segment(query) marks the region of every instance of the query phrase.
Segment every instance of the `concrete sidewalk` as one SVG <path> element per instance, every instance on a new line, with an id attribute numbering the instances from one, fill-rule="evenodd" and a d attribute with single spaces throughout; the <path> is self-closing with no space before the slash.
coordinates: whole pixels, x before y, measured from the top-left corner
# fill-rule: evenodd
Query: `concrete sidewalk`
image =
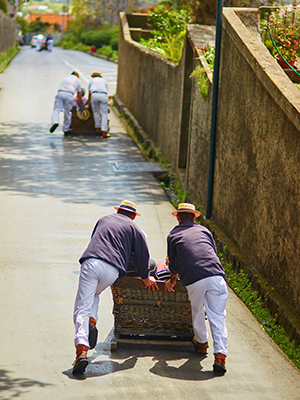
<path id="1" fill-rule="evenodd" d="M 63 67 L 56 54 L 40 54 L 21 51 L 0 79 L 3 88 L 0 95 L 0 244 L 1 292 L 0 313 L 1 317 L 0 340 L 2 344 L 0 364 L 0 397 L 4 399 L 113 399 L 120 397 L 126 400 L 186 399 L 259 400 L 300 399 L 300 374 L 262 329 L 247 309 L 231 291 L 227 307 L 228 341 L 227 373 L 222 377 L 215 377 L 212 371 L 213 357 L 211 339 L 208 357 L 204 358 L 195 353 L 192 347 L 186 350 L 133 347 L 110 352 L 110 332 L 113 326 L 111 290 L 106 290 L 101 297 L 99 312 L 99 335 L 97 347 L 89 353 L 90 362 L 83 380 L 74 379 L 71 372 L 75 354 L 73 339 L 74 333 L 72 314 L 79 273 L 78 259 L 86 247 L 96 220 L 103 215 L 115 212 L 114 208 L 124 197 L 135 201 L 141 214 L 135 221 L 147 233 L 151 257 L 163 262 L 166 255 L 166 236 L 177 222 L 171 213 L 174 209 L 153 174 L 159 170 L 159 165 L 147 162 L 128 135 L 116 114 L 110 113 L 111 138 L 106 140 L 84 137 L 65 138 L 59 131 L 52 135 L 48 134 L 52 103 L 49 98 L 61 79 L 53 73 Z M 76 54 L 76 67 L 81 61 L 89 74 L 96 68 L 94 64 L 88 68 L 91 56 Z M 31 107 L 17 107 L 19 99 L 26 98 L 28 86 L 32 85 Z M 47 62 L 48 69 L 23 69 L 26 63 L 43 63 L 43 56 Z M 69 62 L 73 53 L 56 51 Z M 51 87 L 47 84 L 50 72 L 53 81 Z M 16 87 L 20 90 L 18 98 L 14 95 Z M 48 103 L 41 103 L 42 93 Z"/>

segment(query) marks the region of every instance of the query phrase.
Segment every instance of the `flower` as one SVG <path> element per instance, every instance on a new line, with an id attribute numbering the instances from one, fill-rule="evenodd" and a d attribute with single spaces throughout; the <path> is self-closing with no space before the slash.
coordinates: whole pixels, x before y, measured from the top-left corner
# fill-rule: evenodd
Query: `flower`
<path id="1" fill-rule="evenodd" d="M 287 62 L 295 60 L 300 53 L 300 32 L 299 7 L 287 6 L 289 7 L 279 7 L 272 11 L 262 23 L 261 28 L 263 34 L 263 41 L 274 56 L 279 52 Z"/>

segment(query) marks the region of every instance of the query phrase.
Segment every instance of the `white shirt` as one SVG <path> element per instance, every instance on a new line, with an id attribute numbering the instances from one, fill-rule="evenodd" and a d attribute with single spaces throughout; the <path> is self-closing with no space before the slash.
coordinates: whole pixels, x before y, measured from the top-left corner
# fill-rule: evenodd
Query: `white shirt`
<path id="1" fill-rule="evenodd" d="M 69 75 L 62 80 L 59 86 L 58 91 L 62 91 L 69 92 L 73 93 L 73 95 L 77 92 L 81 92 L 81 83 L 79 79 L 74 75 Z"/>
<path id="2" fill-rule="evenodd" d="M 108 87 L 107 82 L 104 78 L 98 77 L 93 77 L 89 83 L 88 88 L 88 89 L 91 93 L 96 92 L 102 92 L 107 94 L 108 92 Z"/>

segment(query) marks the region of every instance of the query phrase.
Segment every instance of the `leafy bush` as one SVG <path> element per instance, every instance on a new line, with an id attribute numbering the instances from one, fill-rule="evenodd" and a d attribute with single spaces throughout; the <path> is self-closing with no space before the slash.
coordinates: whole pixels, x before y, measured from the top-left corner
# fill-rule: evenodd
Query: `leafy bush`
<path id="1" fill-rule="evenodd" d="M 110 43 L 109 43 L 113 50 L 118 50 L 118 46 L 119 40 L 118 36 L 114 36 L 110 41 Z"/>
<path id="2" fill-rule="evenodd" d="M 208 77 L 204 68 L 200 66 L 197 66 L 195 70 L 192 72 L 191 77 L 191 78 L 195 79 L 198 85 L 199 91 L 201 95 L 202 98 L 205 99 L 208 97 L 209 85 L 209 81 Z"/>
<path id="3" fill-rule="evenodd" d="M 28 24 L 27 20 L 23 17 L 21 17 L 17 15 L 16 20 L 17 24 L 20 25 L 22 34 L 24 35 L 28 30 Z"/>
<path id="4" fill-rule="evenodd" d="M 98 48 L 105 45 L 110 45 L 110 42 L 112 38 L 116 35 L 117 31 L 114 27 L 109 29 L 96 31 L 90 31 L 84 32 L 81 36 L 81 41 L 85 44 L 91 46 L 95 46 Z"/>
<path id="5" fill-rule="evenodd" d="M 0 0 L 0 9 L 4 11 L 6 14 L 7 12 L 7 5 L 6 0 Z"/>
<path id="6" fill-rule="evenodd" d="M 214 66 L 215 52 L 215 48 L 213 47 L 208 47 L 205 52 L 204 55 L 205 58 L 211 70 L 213 70 Z"/>
<path id="7" fill-rule="evenodd" d="M 157 52 L 163 56 L 176 63 L 179 63 L 182 53 L 186 31 L 186 25 L 190 17 L 190 12 L 186 9 L 178 11 L 174 8 L 167 7 L 163 5 L 158 5 L 155 10 L 148 13 L 151 27 L 154 29 L 153 32 L 154 37 L 148 40 L 143 39 L 139 40 L 141 44 L 146 47 Z"/>

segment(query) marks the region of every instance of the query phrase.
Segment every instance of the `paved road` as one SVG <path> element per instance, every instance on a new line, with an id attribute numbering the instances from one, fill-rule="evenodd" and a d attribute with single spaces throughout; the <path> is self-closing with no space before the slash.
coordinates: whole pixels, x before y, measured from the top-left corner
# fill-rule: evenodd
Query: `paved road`
<path id="1" fill-rule="evenodd" d="M 227 363 L 228 373 L 223 377 L 214 377 L 212 370 L 213 357 L 211 342 L 208 358 L 201 359 L 191 348 L 186 351 L 130 348 L 110 353 L 109 334 L 113 325 L 111 293 L 108 289 L 102 296 L 100 304 L 100 328 L 98 345 L 89 354 L 91 363 L 83 380 L 73 379 L 71 369 L 74 358 L 72 312 L 79 271 L 78 259 L 87 245 L 91 231 L 98 217 L 116 211 L 112 208 L 124 198 L 135 200 L 142 215 L 136 220 L 139 226 L 147 232 L 151 256 L 163 261 L 166 253 L 165 237 L 177 221 L 171 215 L 172 207 L 150 171 L 146 171 L 145 161 L 134 144 L 129 138 L 115 114 L 110 114 L 112 138 L 106 141 L 96 138 L 65 138 L 58 129 L 52 136 L 48 132 L 54 97 L 60 80 L 74 69 L 79 70 L 87 80 L 91 72 L 99 69 L 105 77 L 111 77 L 110 86 L 114 92 L 117 66 L 82 53 L 57 49 L 50 53 L 38 53 L 25 46 L 0 77 L 0 200 L 0 272 L 0 313 L 1 317 L 0 334 L 1 351 L 0 364 L 0 399 L 116 399 L 197 399 L 248 400 L 300 399 L 300 375 L 264 332 L 241 302 L 230 292 L 228 303 L 229 354 Z M 87 87 L 87 82 L 82 78 L 83 86 Z M 149 170 L 157 168 L 154 163 Z"/>

